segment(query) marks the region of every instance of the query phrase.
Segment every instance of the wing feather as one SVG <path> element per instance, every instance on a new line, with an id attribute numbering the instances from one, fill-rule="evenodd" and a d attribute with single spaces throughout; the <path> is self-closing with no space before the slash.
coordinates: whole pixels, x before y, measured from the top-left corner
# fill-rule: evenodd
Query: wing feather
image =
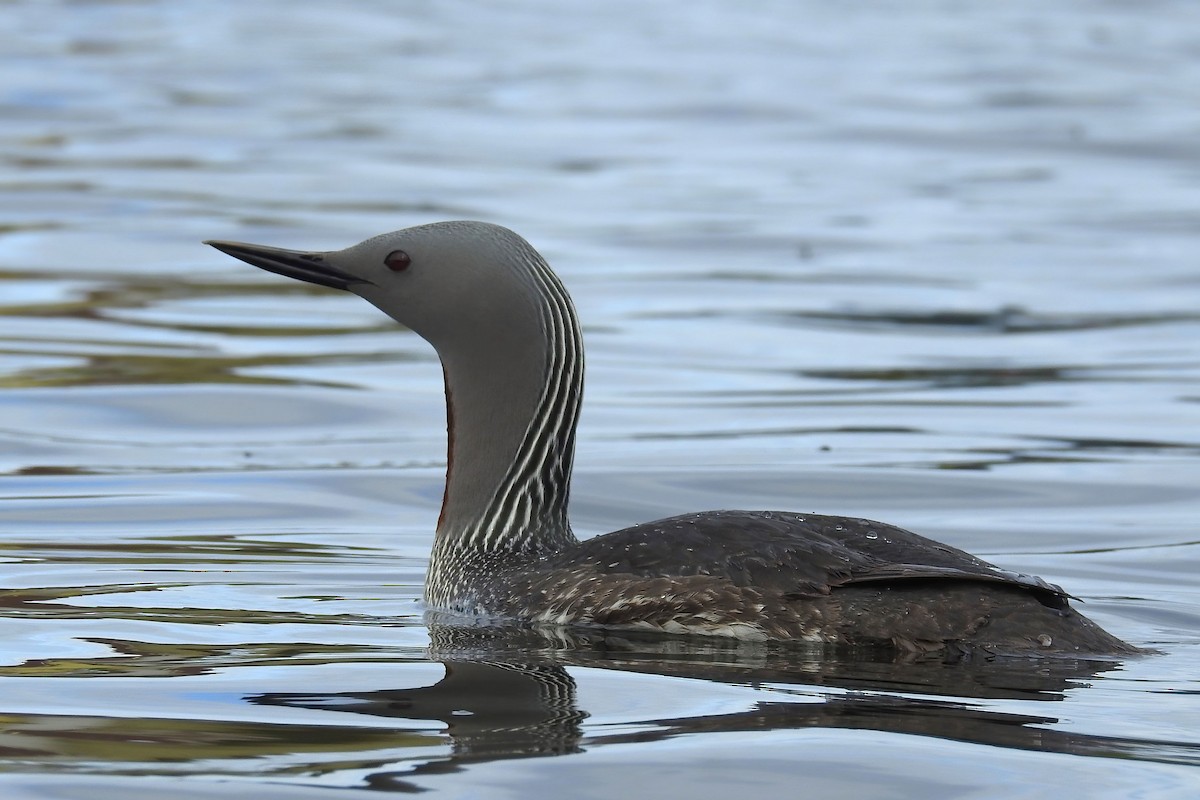
<path id="1" fill-rule="evenodd" d="M 648 578 L 697 575 L 723 578 L 740 587 L 752 587 L 799 598 L 826 595 L 840 587 L 857 584 L 921 581 L 980 581 L 1024 588 L 1049 606 L 1064 607 L 1067 596 L 1062 589 L 1035 577 L 1004 570 L 963 551 L 891 525 L 863 519 L 779 512 L 713 511 L 667 518 L 630 527 L 585 541 L 567 555 L 552 557 L 546 567 L 594 566 L 602 574 L 625 574 Z"/>

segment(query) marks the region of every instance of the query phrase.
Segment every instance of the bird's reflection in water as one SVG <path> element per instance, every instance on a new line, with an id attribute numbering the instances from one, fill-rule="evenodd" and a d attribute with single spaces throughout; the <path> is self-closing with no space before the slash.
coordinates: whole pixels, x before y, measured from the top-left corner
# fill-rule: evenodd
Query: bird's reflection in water
<path id="1" fill-rule="evenodd" d="M 569 631 L 547 632 L 522 628 L 462 627 L 431 623 L 430 658 L 445 664 L 446 676 L 433 686 L 368 692 L 268 693 L 247 698 L 254 703 L 444 723 L 451 753 L 398 771 L 394 760 L 367 780 L 372 789 L 415 792 L 420 776 L 458 771 L 473 763 L 503 759 L 567 754 L 614 743 L 655 741 L 689 733 L 790 729 L 815 727 L 869 729 L 1016 748 L 1080 754 L 1140 751 L 1147 743 L 1048 729 L 1059 720 L 1050 714 L 1029 715 L 988 710 L 984 701 L 1000 698 L 1055 702 L 1102 672 L 1118 668 L 1121 662 L 1106 660 L 996 658 L 951 662 L 930 659 L 900 660 L 884 652 L 829 653 L 803 647 L 709 639 Z M 731 713 L 676 718 L 628 720 L 639 725 L 637 732 L 584 731 L 588 710 L 577 706 L 576 685 L 566 668 L 576 666 L 669 676 L 771 689 L 770 696 L 808 700 L 759 700 L 749 709 Z"/>

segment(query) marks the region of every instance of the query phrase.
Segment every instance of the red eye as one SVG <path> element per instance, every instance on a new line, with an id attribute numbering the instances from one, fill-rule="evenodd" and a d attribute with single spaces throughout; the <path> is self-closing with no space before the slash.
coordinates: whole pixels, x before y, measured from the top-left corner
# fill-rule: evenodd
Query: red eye
<path id="1" fill-rule="evenodd" d="M 391 270 L 395 272 L 401 272 L 407 269 L 411 263 L 411 258 L 405 251 L 397 250 L 389 254 L 385 259 L 385 265 Z"/>

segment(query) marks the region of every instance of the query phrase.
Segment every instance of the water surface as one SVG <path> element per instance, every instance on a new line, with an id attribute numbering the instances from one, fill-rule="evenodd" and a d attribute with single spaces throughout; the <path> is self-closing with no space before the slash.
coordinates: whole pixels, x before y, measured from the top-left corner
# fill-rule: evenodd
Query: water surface
<path id="1" fill-rule="evenodd" d="M 324 797 L 358 788 L 481 796 L 691 796 L 822 794 L 833 797 L 1194 797 L 1200 782 L 1200 347 L 1199 12 L 1187 3 L 822 4 L 614 3 L 551 13 L 539 3 L 284 4 L 10 2 L 0 96 L 0 642 L 0 784 L 6 797 Z M 418 602 L 446 464 L 440 370 L 429 348 L 357 299 L 263 274 L 197 244 L 208 237 L 331 250 L 396 227 L 450 218 L 480 218 L 515 227 L 547 255 L 575 297 L 590 349 L 572 517 L 582 536 L 671 513 L 718 507 L 774 508 L 882 518 L 1066 586 L 1106 629 L 1163 654 L 1120 662 L 908 664 L 774 648 L 617 637 L 470 636 L 428 625 Z"/>

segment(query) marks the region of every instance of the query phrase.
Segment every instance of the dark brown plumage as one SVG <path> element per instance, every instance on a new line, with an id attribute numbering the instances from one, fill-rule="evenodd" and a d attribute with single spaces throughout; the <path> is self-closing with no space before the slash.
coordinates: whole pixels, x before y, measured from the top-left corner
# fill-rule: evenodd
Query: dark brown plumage
<path id="1" fill-rule="evenodd" d="M 1064 590 L 1035 577 L 1006 571 L 962 551 L 896 527 L 868 520 L 781 512 L 715 511 L 667 518 L 603 535 L 535 562 L 496 573 L 502 591 L 486 593 L 510 615 L 546 623 L 654 629 L 678 633 L 712 633 L 750 640 L 796 640 L 838 646 L 888 646 L 915 653 L 948 648 L 1004 653 L 1120 654 L 1138 652 L 1074 611 Z"/>

